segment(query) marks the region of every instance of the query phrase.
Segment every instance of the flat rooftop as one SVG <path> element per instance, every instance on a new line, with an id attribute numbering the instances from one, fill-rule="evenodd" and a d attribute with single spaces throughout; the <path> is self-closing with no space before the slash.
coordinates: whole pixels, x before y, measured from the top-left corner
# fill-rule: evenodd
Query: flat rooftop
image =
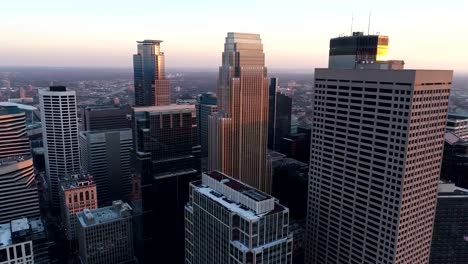
<path id="1" fill-rule="evenodd" d="M 93 179 L 90 175 L 80 175 L 75 178 L 66 178 L 61 182 L 61 186 L 62 190 L 75 189 L 75 188 L 86 187 L 90 186 L 95 185 Z"/>
<path id="2" fill-rule="evenodd" d="M 184 111 L 182 110 L 191 111 L 195 111 L 195 105 L 184 105 L 170 104 L 172 105 L 154 106 L 153 106 L 133 107 L 134 112 L 138 113 L 139 112 L 154 112 L 158 113 L 162 112 L 179 111 Z"/>
<path id="3" fill-rule="evenodd" d="M 30 229 L 29 222 L 28 218 L 20 218 L 22 219 L 18 219 L 11 221 L 11 231 L 13 232 L 17 232 L 21 231 L 28 230 Z"/>
<path id="4" fill-rule="evenodd" d="M 215 201 L 232 212 L 234 212 L 247 219 L 254 220 L 262 216 L 288 210 L 287 208 L 279 204 L 275 198 L 248 185 L 230 177 L 218 171 L 203 173 L 201 181 L 191 183 L 198 188 L 196 190 L 211 199 Z"/>
<path id="5" fill-rule="evenodd" d="M 121 201 L 114 201 L 112 206 L 105 207 L 92 210 L 86 209 L 79 213 L 77 213 L 78 220 L 83 227 L 88 227 L 111 222 L 131 216 L 132 208 L 128 204 Z"/>
<path id="6" fill-rule="evenodd" d="M 12 156 L 14 157 L 9 157 L 1 159 L 0 160 L 0 167 L 14 164 L 22 162 L 27 160 L 31 158 L 31 156 Z"/>
<path id="7" fill-rule="evenodd" d="M 457 121 L 463 121 L 468 120 L 468 116 L 466 116 L 454 114 L 449 113 L 448 116 L 448 120 Z"/>
<path id="8" fill-rule="evenodd" d="M 268 200 L 266 199 L 271 199 L 272 197 L 265 193 L 263 193 L 256 189 L 240 181 L 234 179 L 218 171 L 211 171 L 213 172 L 209 172 L 205 173 L 205 174 L 218 181 L 223 183 L 224 185 L 228 186 L 237 191 L 241 193 L 248 193 L 252 195 L 252 197 L 256 195 L 251 193 L 259 193 L 258 198 L 253 200 L 259 201 Z"/>
<path id="9" fill-rule="evenodd" d="M 7 224 L 1 224 L 0 227 L 0 248 L 4 247 L 9 246 L 12 244 L 11 236 L 11 232 L 10 223 L 5 223 Z"/>
<path id="10" fill-rule="evenodd" d="M 37 108 L 32 106 L 18 103 L 10 102 L 0 102 L 0 106 L 6 107 L 13 106 L 15 106 L 19 108 L 20 109 L 30 111 L 34 111 L 38 110 Z M 1 107 L 0 108 L 1 110 Z"/>
<path id="11" fill-rule="evenodd" d="M 148 39 L 141 41 L 137 41 L 137 43 L 142 44 L 156 44 L 156 45 L 161 43 L 164 41 L 162 40 L 155 40 Z"/>

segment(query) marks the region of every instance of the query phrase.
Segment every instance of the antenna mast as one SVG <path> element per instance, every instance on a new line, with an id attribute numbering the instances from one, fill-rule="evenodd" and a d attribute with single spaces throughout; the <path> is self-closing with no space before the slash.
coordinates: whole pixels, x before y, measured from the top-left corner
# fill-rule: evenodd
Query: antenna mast
<path id="1" fill-rule="evenodd" d="M 354 18 L 354 14 L 352 13 L 351 28 L 351 32 L 350 36 L 354 35 L 353 34 L 353 28 Z"/>
<path id="2" fill-rule="evenodd" d="M 369 12 L 368 28 L 368 35 L 370 35 L 370 31 L 371 19 L 371 9 Z"/>

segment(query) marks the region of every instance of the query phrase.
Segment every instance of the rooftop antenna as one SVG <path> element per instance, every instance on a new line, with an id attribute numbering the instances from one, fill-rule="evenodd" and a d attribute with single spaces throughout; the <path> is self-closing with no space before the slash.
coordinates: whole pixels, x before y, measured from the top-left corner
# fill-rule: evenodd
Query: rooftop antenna
<path id="1" fill-rule="evenodd" d="M 370 31 L 371 17 L 371 9 L 369 12 L 368 28 L 368 35 L 370 35 Z"/>
<path id="2" fill-rule="evenodd" d="M 353 11 L 352 13 L 351 28 L 351 37 L 353 34 L 353 30 L 354 16 Z"/>

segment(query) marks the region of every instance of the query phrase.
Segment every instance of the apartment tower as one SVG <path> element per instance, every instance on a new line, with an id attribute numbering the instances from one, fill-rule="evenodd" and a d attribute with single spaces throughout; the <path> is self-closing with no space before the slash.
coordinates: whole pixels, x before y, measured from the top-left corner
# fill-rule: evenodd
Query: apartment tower
<path id="1" fill-rule="evenodd" d="M 219 70 L 219 74 L 217 94 L 218 98 L 218 113 L 210 116 L 209 123 L 209 170 L 218 170 L 228 175 L 263 191 L 270 192 L 271 188 L 271 175 L 267 174 L 267 159 L 269 81 L 265 64 L 265 55 L 263 51 L 263 46 L 259 34 L 233 33 L 227 33 L 224 51 L 222 55 L 222 65 Z"/>
<path id="2" fill-rule="evenodd" d="M 60 206 L 59 181 L 64 177 L 68 175 L 74 174 L 80 171 L 80 162 L 78 136 L 78 123 L 77 112 L 76 95 L 75 91 L 68 90 L 63 86 L 51 86 L 49 89 L 39 90 L 39 97 L 41 116 L 43 140 L 45 151 L 46 175 L 47 175 L 52 206 L 57 208 Z"/>
<path id="3" fill-rule="evenodd" d="M 25 113 L 13 105 L 12 107 L 0 107 L 0 209 L 0 224 L 8 222 L 15 218 L 40 216 L 40 212 L 38 194 L 35 178 L 33 162 L 30 150 L 30 144 L 26 132 L 26 128 Z"/>
<path id="4" fill-rule="evenodd" d="M 170 82 L 165 76 L 165 63 L 164 54 L 160 49 L 161 40 L 146 40 L 142 41 L 138 41 L 137 52 L 133 57 L 134 73 L 135 105 L 136 106 L 149 106 L 166 105 L 170 104 Z"/>

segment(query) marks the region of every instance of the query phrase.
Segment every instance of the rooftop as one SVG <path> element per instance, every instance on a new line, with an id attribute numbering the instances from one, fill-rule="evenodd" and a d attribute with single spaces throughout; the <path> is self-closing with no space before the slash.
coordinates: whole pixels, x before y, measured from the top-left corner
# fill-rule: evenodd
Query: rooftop
<path id="1" fill-rule="evenodd" d="M 73 175 L 69 175 L 68 177 L 64 178 L 62 182 L 61 183 L 62 190 L 66 190 L 71 189 L 88 186 L 94 185 L 93 177 L 91 175 L 87 174 L 77 174 Z"/>
<path id="2" fill-rule="evenodd" d="M 29 222 L 28 218 L 20 218 L 22 219 L 18 219 L 11 221 L 11 231 L 13 232 L 17 232 L 27 230 L 29 230 L 30 226 L 29 227 Z"/>
<path id="3" fill-rule="evenodd" d="M 194 111 L 196 106 L 192 105 L 184 105 L 170 104 L 172 105 L 154 106 L 153 106 L 133 107 L 135 113 L 142 112 L 154 112 L 158 113 L 161 112 L 176 111 L 187 110 Z"/>
<path id="4" fill-rule="evenodd" d="M 465 188 L 458 187 L 453 183 L 451 183 L 440 181 L 438 185 L 438 198 L 468 198 L 468 189 L 463 189 Z"/>
<path id="5" fill-rule="evenodd" d="M 26 160 L 30 158 L 30 156 L 12 156 L 14 157 L 9 157 L 1 159 L 0 160 L 0 166 L 4 166 L 14 164 L 25 161 Z"/>
<path id="6" fill-rule="evenodd" d="M 128 204 L 123 202 L 119 200 L 120 201 L 114 201 L 112 206 L 105 207 L 92 210 L 88 209 L 85 209 L 81 212 L 77 214 L 78 219 L 82 227 L 88 227 L 111 222 L 131 216 L 132 208 Z"/>
<path id="7" fill-rule="evenodd" d="M 20 109 L 30 111 L 34 111 L 38 110 L 37 108 L 29 105 L 22 104 L 11 102 L 0 102 L 0 106 L 6 107 L 13 106 L 15 106 L 19 108 Z M 0 108 L 0 113 L 1 111 L 1 107 Z"/>
<path id="8" fill-rule="evenodd" d="M 455 134 L 451 132 L 446 132 L 444 138 L 445 138 L 445 142 L 451 145 L 455 144 L 461 141 L 463 141 L 463 139 L 462 139 Z"/>
<path id="9" fill-rule="evenodd" d="M 0 248 L 8 246 L 12 244 L 11 235 L 10 223 L 5 223 L 7 224 L 0 224 Z"/>
<path id="10" fill-rule="evenodd" d="M 289 210 L 278 203 L 275 198 L 269 195 L 217 171 L 207 172 L 202 174 L 202 180 L 192 184 L 197 188 L 196 190 L 211 199 L 217 202 L 231 211 L 236 213 L 245 218 L 250 220 L 254 220 L 264 215 L 271 214 L 286 210 Z"/>
<path id="11" fill-rule="evenodd" d="M 148 39 L 141 41 L 137 41 L 137 43 L 142 44 L 154 44 L 158 45 L 164 41 L 160 40 L 153 40 Z"/>
<path id="12" fill-rule="evenodd" d="M 454 114 L 449 113 L 448 116 L 448 120 L 455 121 L 463 121 L 468 120 L 468 116 L 466 116 Z"/>
<path id="13" fill-rule="evenodd" d="M 49 89 L 50 91 L 59 92 L 65 91 L 67 90 L 65 86 L 50 86 Z"/>
<path id="14" fill-rule="evenodd" d="M 19 241 L 23 241 L 25 235 L 29 235 L 34 234 L 41 233 L 45 232 L 45 228 L 42 221 L 40 217 L 36 217 L 34 218 L 23 218 L 14 220 L 9 223 L 1 224 L 0 227 L 0 248 L 14 244 L 19 238 Z"/>

